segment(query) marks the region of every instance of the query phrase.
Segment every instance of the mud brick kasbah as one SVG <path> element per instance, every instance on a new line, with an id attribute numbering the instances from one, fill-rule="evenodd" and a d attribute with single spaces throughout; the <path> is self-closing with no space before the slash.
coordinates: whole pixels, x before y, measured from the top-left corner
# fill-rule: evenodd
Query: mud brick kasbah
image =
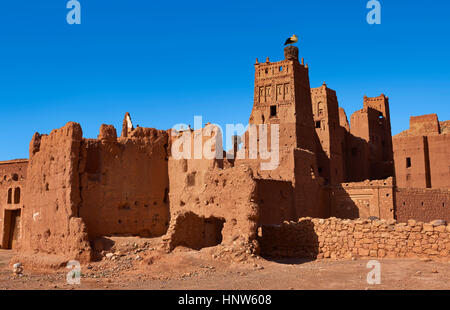
<path id="1" fill-rule="evenodd" d="M 299 56 L 298 47 L 289 46 L 284 49 L 284 60 L 276 62 L 256 60 L 253 110 L 249 119 L 249 124 L 279 124 L 279 166 L 272 170 L 262 170 L 260 159 L 218 159 L 177 159 L 172 156 L 171 148 L 190 128 L 183 131 L 163 130 L 133 126 L 130 114 L 126 112 L 120 137 L 112 125 L 102 125 L 97 139 L 85 139 L 78 123 L 70 122 L 48 134 L 34 133 L 29 146 L 29 158 L 0 162 L 0 246 L 5 249 L 14 249 L 23 261 L 33 261 L 44 255 L 66 262 L 75 259 L 84 264 L 94 259 L 98 253 L 97 241 L 109 236 L 139 236 L 143 238 L 161 238 L 163 250 L 169 253 L 179 246 L 198 250 L 209 246 L 233 255 L 256 255 L 346 259 L 356 257 L 423 257 L 449 261 L 450 243 L 450 146 L 450 121 L 440 122 L 436 114 L 410 117 L 410 129 L 391 137 L 389 98 L 383 94 L 376 97 L 364 97 L 362 109 L 352 114 L 349 121 L 343 108 L 339 107 L 336 92 L 324 85 L 310 89 L 308 65 Z M 241 137 L 245 143 L 241 152 L 247 153 L 249 133 Z M 215 125 L 208 124 L 192 133 L 199 134 Z"/>

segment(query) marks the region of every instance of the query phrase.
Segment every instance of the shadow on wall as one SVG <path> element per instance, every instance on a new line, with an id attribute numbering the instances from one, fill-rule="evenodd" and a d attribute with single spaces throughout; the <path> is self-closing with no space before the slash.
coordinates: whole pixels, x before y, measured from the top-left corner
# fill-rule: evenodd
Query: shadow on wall
<path id="1" fill-rule="evenodd" d="M 341 184 L 330 187 L 330 217 L 334 217 L 344 219 L 349 219 L 368 218 L 370 215 L 370 200 L 366 199 L 360 199 L 357 204 L 350 196 Z"/>
<path id="2" fill-rule="evenodd" d="M 267 259 L 283 263 L 293 263 L 293 261 L 300 263 L 317 259 L 319 252 L 319 242 L 318 237 L 314 229 L 314 223 L 310 220 L 303 220 L 296 225 L 294 234 L 288 223 L 284 223 L 280 225 L 263 225 L 259 236 L 259 240 L 261 247 L 261 256 Z M 293 258 L 291 257 L 299 258 L 295 260 L 290 259 L 288 261 L 284 258 Z"/>
<path id="3" fill-rule="evenodd" d="M 177 217 L 173 233 L 171 237 L 169 246 L 171 251 L 178 246 L 184 246 L 195 250 L 199 250 L 203 248 L 215 246 L 222 243 L 222 231 L 225 221 L 223 218 L 213 217 L 213 216 L 206 218 L 198 215 L 192 212 L 186 212 Z"/>

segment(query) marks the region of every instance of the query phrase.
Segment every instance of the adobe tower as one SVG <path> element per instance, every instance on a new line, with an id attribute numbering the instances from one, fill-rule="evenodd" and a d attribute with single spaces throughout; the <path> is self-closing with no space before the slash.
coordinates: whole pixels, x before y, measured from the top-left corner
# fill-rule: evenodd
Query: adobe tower
<path id="1" fill-rule="evenodd" d="M 294 46 L 289 46 L 284 49 L 285 59 L 277 62 L 270 62 L 269 58 L 263 63 L 256 61 L 255 70 L 254 102 L 249 124 L 258 125 L 265 124 L 270 125 L 268 129 L 269 137 L 274 129 L 272 125 L 279 125 L 279 167 L 273 170 L 263 171 L 259 169 L 259 160 L 246 160 L 245 164 L 251 166 L 256 173 L 258 178 L 284 181 L 292 184 L 293 198 L 292 206 L 294 218 L 308 214 L 312 214 L 319 217 L 326 213 L 321 193 L 312 197 L 308 193 L 321 191 L 322 180 L 319 176 L 316 153 L 319 140 L 314 127 L 308 66 L 303 61 L 299 61 L 299 49 Z M 245 138 L 245 148 L 248 152 L 248 132 Z M 269 138 L 268 144 L 272 145 Z"/>
<path id="2" fill-rule="evenodd" d="M 265 63 L 256 62 L 255 67 L 254 103 L 249 122 L 251 124 L 280 124 L 280 146 L 296 147 L 313 151 L 315 150 L 313 119 L 311 105 L 311 99 L 308 66 L 299 62 L 298 57 L 299 52 L 297 47 L 293 46 L 289 46 L 284 49 L 285 60 L 271 63 L 268 57 Z"/>

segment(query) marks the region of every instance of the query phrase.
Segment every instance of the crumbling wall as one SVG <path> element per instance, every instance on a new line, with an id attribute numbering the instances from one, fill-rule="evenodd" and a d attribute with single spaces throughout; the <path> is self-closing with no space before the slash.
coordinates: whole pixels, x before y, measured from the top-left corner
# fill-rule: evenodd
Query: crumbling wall
<path id="1" fill-rule="evenodd" d="M 136 235 L 148 237 L 161 236 L 167 231 L 169 220 L 169 205 L 167 194 L 169 189 L 168 174 L 168 135 L 166 131 L 139 127 L 128 134 L 128 138 L 117 138 L 116 131 L 113 126 L 102 125 L 98 139 L 94 140 L 85 140 L 81 143 L 80 170 L 81 205 L 79 214 L 86 223 L 90 239 L 111 235 Z"/>
<path id="2" fill-rule="evenodd" d="M 90 249 L 86 227 L 78 212 L 81 201 L 79 175 L 79 157 L 82 138 L 82 131 L 79 124 L 70 122 L 62 128 L 54 130 L 48 135 L 35 134 L 30 144 L 30 157 L 27 171 L 26 192 L 22 218 L 23 227 L 20 248 L 21 252 L 55 254 L 64 256 L 69 259 L 76 259 L 80 261 L 88 261 L 90 257 Z"/>
<path id="3" fill-rule="evenodd" d="M 168 197 L 168 173 L 167 162 L 168 132 L 147 128 L 138 128 L 129 132 L 128 136 L 118 139 L 114 126 L 102 125 L 98 139 L 83 139 L 80 124 L 68 123 L 65 127 L 52 131 L 49 136 L 36 134 L 30 144 L 30 158 L 26 185 L 27 191 L 23 211 L 23 237 L 21 241 L 21 252 L 55 254 L 70 259 L 76 259 L 84 262 L 91 259 L 91 251 L 89 241 L 105 235 L 119 235 L 162 236 L 167 230 L 169 222 Z"/>
<path id="4" fill-rule="evenodd" d="M 371 181 L 367 180 L 363 182 L 343 183 L 337 186 L 330 186 L 331 196 L 331 216 L 344 219 L 368 218 L 372 216 L 382 219 L 394 219 L 394 200 L 395 202 L 394 192 L 393 177 L 383 180 L 375 180 Z"/>
<path id="5" fill-rule="evenodd" d="M 319 258 L 350 259 L 354 257 L 365 258 L 427 258 L 450 261 L 450 225 L 446 226 L 439 223 L 429 224 L 412 220 L 407 223 L 398 223 L 394 220 L 343 220 L 334 218 L 320 219 L 303 218 L 295 222 L 287 222 L 280 225 L 273 225 L 263 226 L 261 240 L 261 255 L 273 257 L 294 257 L 315 259 Z"/>
<path id="6" fill-rule="evenodd" d="M 439 219 L 442 219 L 450 222 L 450 190 L 427 189 L 398 188 L 396 191 L 396 207 L 395 216 L 398 221 L 405 221 L 412 219 L 426 222 Z"/>
<path id="7" fill-rule="evenodd" d="M 247 167 L 237 167 L 225 169 L 211 168 L 205 171 L 203 182 L 198 184 L 199 190 L 190 191 L 190 183 L 179 184 L 177 189 L 172 188 L 172 178 L 177 178 L 182 180 L 190 174 L 192 170 L 188 170 L 184 173 L 179 170 L 177 174 L 173 173 L 174 169 L 183 167 L 178 166 L 182 161 L 171 158 L 168 163 L 171 168 L 170 180 L 171 184 L 170 205 L 171 219 L 169 229 L 165 239 L 169 250 L 173 250 L 177 245 L 198 245 L 197 237 L 190 239 L 199 234 L 180 233 L 196 226 L 206 219 L 216 218 L 223 222 L 222 239 L 221 245 L 235 249 L 257 253 L 259 249 L 256 239 L 259 216 L 257 183 L 253 177 L 253 172 Z"/>

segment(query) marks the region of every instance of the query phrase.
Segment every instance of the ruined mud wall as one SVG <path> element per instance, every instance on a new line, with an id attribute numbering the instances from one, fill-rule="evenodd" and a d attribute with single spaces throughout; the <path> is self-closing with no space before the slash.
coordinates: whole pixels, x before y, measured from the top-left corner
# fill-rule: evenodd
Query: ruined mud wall
<path id="1" fill-rule="evenodd" d="M 442 219 L 450 223 L 450 190 L 428 189 L 416 189 L 398 188 L 396 191 L 396 209 L 395 216 L 398 221 L 406 221 L 410 219 L 420 220 L 425 222 Z"/>
<path id="2" fill-rule="evenodd" d="M 368 218 L 372 216 L 387 220 L 394 218 L 394 191 L 393 178 L 389 178 L 384 180 L 378 180 L 348 183 L 343 183 L 338 186 L 331 186 L 330 189 L 331 216 L 343 219 L 347 219 Z"/>
<path id="3" fill-rule="evenodd" d="M 385 221 L 353 220 L 343 220 L 334 218 L 320 219 L 303 218 L 296 222 L 286 223 L 281 225 L 263 226 L 261 241 L 261 253 L 266 256 L 277 257 L 321 258 L 348 259 L 355 257 L 366 258 L 429 258 L 450 261 L 450 225 L 444 225 L 436 226 L 412 220 L 407 223 L 397 223 L 393 220 Z"/>
<path id="4" fill-rule="evenodd" d="M 257 203 L 257 183 L 253 177 L 253 172 L 247 167 L 237 167 L 225 169 L 211 168 L 205 171 L 201 184 L 197 178 L 195 182 L 197 190 L 193 187 L 193 183 L 189 177 L 193 171 L 189 166 L 184 174 L 183 161 L 172 159 L 169 160 L 171 184 L 170 204 L 171 220 L 168 232 L 165 238 L 169 251 L 178 246 L 184 246 L 198 249 L 202 247 L 214 245 L 209 238 L 217 235 L 216 241 L 224 246 L 254 252 L 259 250 L 256 240 L 259 211 Z M 177 183 L 178 188 L 174 188 L 173 178 L 186 181 L 182 184 Z"/>
<path id="5" fill-rule="evenodd" d="M 20 237 L 20 214 L 23 204 L 23 196 L 25 189 L 25 183 L 27 171 L 28 160 L 11 160 L 13 161 L 0 162 L 0 248 L 14 248 L 18 245 L 18 241 Z M 12 210 L 20 210 L 17 212 L 18 218 L 11 218 Z"/>
<path id="6" fill-rule="evenodd" d="M 22 234 L 20 246 L 22 252 L 27 252 L 49 254 L 56 254 L 81 261 L 88 261 L 90 257 L 90 249 L 85 225 L 79 216 L 78 209 L 81 202 L 79 176 L 79 156 L 82 137 L 82 131 L 80 125 L 75 123 L 69 123 L 62 128 L 54 130 L 48 135 L 35 134 L 30 144 L 30 158 L 27 171 L 26 192 L 22 218 Z"/>
<path id="7" fill-rule="evenodd" d="M 116 130 L 112 126 L 102 125 L 98 139 L 94 140 L 83 140 L 81 145 L 80 166 L 80 179 L 81 201 L 80 214 L 87 226 L 90 239 L 102 236 L 115 235 L 136 235 L 148 237 L 161 236 L 167 231 L 169 220 L 169 209 L 167 193 L 169 189 L 168 178 L 168 160 L 167 153 L 168 135 L 166 131 L 140 127 L 129 133 L 128 138 L 117 138 Z"/>
<path id="8" fill-rule="evenodd" d="M 21 252 L 28 252 L 54 254 L 79 261 L 88 261 L 91 257 L 90 241 L 103 235 L 124 235 L 159 236 L 165 233 L 169 224 L 168 195 L 167 150 L 168 136 L 166 132 L 148 128 L 139 128 L 130 132 L 127 138 L 118 139 L 114 126 L 102 125 L 98 139 L 83 139 L 80 124 L 68 123 L 65 127 L 52 131 L 50 136 L 35 134 L 30 144 L 30 159 L 27 172 L 26 193 L 22 218 L 23 226 L 21 242 Z"/>

